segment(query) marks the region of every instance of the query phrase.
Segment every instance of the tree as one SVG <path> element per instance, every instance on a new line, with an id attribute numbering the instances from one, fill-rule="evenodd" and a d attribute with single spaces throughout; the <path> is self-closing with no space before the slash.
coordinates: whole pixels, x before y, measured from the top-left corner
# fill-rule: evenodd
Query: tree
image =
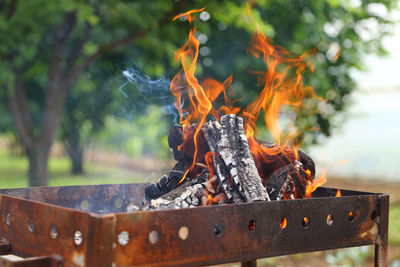
<path id="1" fill-rule="evenodd" d="M 261 26 L 263 31 L 277 44 L 296 54 L 300 54 L 305 51 L 315 49 L 311 60 L 315 67 L 314 73 L 306 73 L 304 83 L 313 87 L 318 95 L 327 100 L 326 104 L 316 105 L 311 102 L 303 107 L 302 111 L 296 115 L 296 126 L 302 133 L 297 137 L 300 144 L 316 143 L 321 135 L 330 136 L 333 129 L 339 126 L 338 119 L 349 104 L 348 95 L 357 88 L 349 72 L 353 69 L 364 70 L 368 67 L 363 65 L 363 56 L 368 53 L 383 55 L 387 53 L 381 43 L 382 37 L 390 33 L 393 22 L 389 20 L 387 14 L 391 11 L 398 8 L 398 1 L 361 1 L 357 2 L 339 1 L 285 1 L 273 0 L 271 1 L 257 1 L 252 11 L 252 15 Z M 250 74 L 248 70 L 262 70 L 264 66 L 260 65 L 260 61 L 250 57 L 245 52 L 251 38 L 256 29 L 249 21 L 244 11 L 246 2 L 222 4 L 215 2 L 207 4 L 207 10 L 211 15 L 211 19 L 206 24 L 196 20 L 199 32 L 208 36 L 207 41 L 200 46 L 200 52 L 199 61 L 202 67 L 198 77 L 215 77 L 222 81 L 229 75 L 233 73 L 233 86 L 242 100 L 240 105 L 245 106 L 252 101 L 260 89 L 255 82 L 255 76 Z"/>
<path id="2" fill-rule="evenodd" d="M 0 67 L 2 71 L 1 84 L 7 91 L 9 105 L 16 131 L 27 153 L 29 161 L 29 182 L 30 186 L 44 185 L 48 184 L 47 169 L 47 163 L 50 149 L 59 124 L 69 89 L 73 86 L 77 78 L 99 57 L 145 35 L 153 28 L 164 21 L 164 15 L 169 16 L 168 11 L 176 12 L 170 4 L 159 4 L 145 5 L 143 0 L 139 5 L 135 1 L 124 3 L 117 1 L 109 1 L 103 4 L 98 1 L 83 2 L 68 0 L 57 2 L 50 2 L 42 0 L 30 1 L 9 0 L 0 2 L 0 39 L 1 47 L 0 54 L 4 61 Z M 148 23 L 138 20 L 134 14 L 145 16 L 155 15 L 159 17 L 159 21 L 153 20 Z"/>
<path id="3" fill-rule="evenodd" d="M 67 99 L 72 89 L 79 93 L 79 80 L 93 62 L 116 66 L 120 61 L 106 55 L 115 55 L 118 60 L 129 57 L 135 59 L 135 64 L 146 74 L 153 77 L 175 73 L 178 66 L 173 60 L 174 50 L 184 43 L 189 27 L 177 21 L 171 22 L 172 17 L 181 12 L 206 6 L 207 10 L 202 19 L 196 20 L 197 30 L 196 37 L 202 39 L 198 73 L 200 79 L 210 76 L 222 81 L 232 73 L 234 78 L 233 86 L 242 100 L 242 105 L 249 103 L 259 90 L 247 70 L 260 68 L 260 63 L 248 57 L 245 52 L 252 34 L 256 29 L 246 16 L 246 3 L 242 1 L 165 1 L 85 1 L 63 0 L 55 2 L 40 0 L 25 1 L 3 0 L 0 5 L 0 84 L 6 91 L 15 129 L 28 154 L 30 185 L 47 185 L 47 159 Z M 285 47 L 295 53 L 317 47 L 314 59 L 315 73 L 305 76 L 305 82 L 312 85 L 320 96 L 328 99 L 328 104 L 324 108 L 328 112 L 322 113 L 319 106 L 311 105 L 305 107 L 296 117 L 297 126 L 305 130 L 316 124 L 320 130 L 311 132 L 309 142 L 315 141 L 319 134 L 330 135 L 333 119 L 347 106 L 346 97 L 356 86 L 349 75 L 350 68 L 362 68 L 362 54 L 374 52 L 383 53 L 381 39 L 388 31 L 386 26 L 392 23 L 373 10 L 376 6 L 389 11 L 397 6 L 397 1 L 380 0 L 349 4 L 344 1 L 282 1 L 257 1 L 252 14 L 267 35 L 273 38 L 277 44 Z M 367 31 L 371 24 L 377 31 Z M 299 136 L 300 141 L 308 136 Z M 96 93 L 96 86 L 90 92 Z M 341 57 L 336 57 L 340 49 Z M 76 129 L 72 136 L 81 130 Z"/>
<path id="4" fill-rule="evenodd" d="M 89 70 L 90 76 L 82 76 L 77 80 L 75 85 L 70 92 L 66 100 L 65 111 L 62 117 L 60 132 L 60 137 L 63 142 L 71 162 L 71 174 L 76 175 L 81 174 L 85 171 L 83 167 L 84 147 L 89 139 L 103 128 L 106 116 L 112 113 L 113 109 L 113 101 L 116 101 L 116 96 L 115 88 L 118 86 L 110 73 L 108 73 L 105 66 L 97 66 L 95 64 Z M 89 77 L 96 77 L 94 79 Z"/>

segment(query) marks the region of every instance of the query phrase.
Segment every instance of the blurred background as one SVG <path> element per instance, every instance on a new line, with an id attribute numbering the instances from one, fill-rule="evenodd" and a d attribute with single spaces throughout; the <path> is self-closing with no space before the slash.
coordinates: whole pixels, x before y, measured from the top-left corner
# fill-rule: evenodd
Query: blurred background
<path id="1" fill-rule="evenodd" d="M 251 102 L 260 90 L 255 77 L 250 71 L 261 69 L 262 63 L 248 56 L 247 49 L 256 30 L 246 14 L 246 3 L 242 1 L 91 1 L 0 0 L 0 188 L 35 186 L 146 182 L 157 180 L 173 163 L 167 143 L 167 134 L 170 126 L 178 120 L 169 89 L 170 80 L 179 70 L 179 65 L 174 60 L 174 51 L 185 43 L 190 27 L 184 20 L 171 22 L 174 16 L 185 11 L 206 6 L 206 10 L 198 15 L 194 23 L 197 28 L 195 35 L 200 43 L 197 73 L 199 80 L 209 77 L 222 81 L 233 73 L 232 86 L 242 107 Z M 327 169 L 328 186 L 391 193 L 390 238 L 389 258 L 391 266 L 400 266 L 400 200 L 399 196 L 400 146 L 400 96 L 399 53 L 400 33 L 398 2 L 386 0 L 371 1 L 351 0 L 307 1 L 272 0 L 256 2 L 251 14 L 261 26 L 261 30 L 277 44 L 296 54 L 315 49 L 311 59 L 316 71 L 304 74 L 304 84 L 312 86 L 318 95 L 328 101 L 322 104 L 305 101 L 303 109 L 294 118 L 296 127 L 302 134 L 296 137 L 301 146 L 316 162 L 319 175 Z M 261 266 L 372 266 L 373 255 L 372 249 L 365 247 L 260 260 Z M 258 137 L 267 141 L 271 138 L 264 126 L 260 123 Z M 345 159 L 345 164 L 334 165 Z"/>

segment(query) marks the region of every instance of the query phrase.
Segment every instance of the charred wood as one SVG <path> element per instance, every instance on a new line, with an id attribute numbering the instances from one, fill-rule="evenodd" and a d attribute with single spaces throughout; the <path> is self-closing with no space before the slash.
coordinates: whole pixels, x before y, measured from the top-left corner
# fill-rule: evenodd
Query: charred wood
<path id="1" fill-rule="evenodd" d="M 263 200 L 270 200 L 259 175 L 253 158 L 251 154 L 248 142 L 244 132 L 243 119 L 234 115 L 226 115 L 221 117 L 220 123 L 216 121 L 207 123 L 203 127 L 203 132 L 205 133 L 206 139 L 210 148 L 213 153 L 213 165 L 223 192 L 225 193 L 229 201 L 236 203 Z"/>
<path id="2" fill-rule="evenodd" d="M 282 148 L 278 145 L 246 138 L 243 119 L 234 115 L 226 115 L 221 117 L 220 121 L 209 121 L 203 125 L 197 136 L 197 155 L 194 161 L 195 149 L 194 135 L 199 125 L 194 124 L 186 127 L 174 125 L 169 130 L 168 143 L 177 162 L 173 169 L 166 175 L 162 176 L 158 182 L 150 184 L 145 190 L 145 209 L 177 208 L 204 205 L 214 203 L 236 203 L 266 200 L 273 200 L 297 198 L 301 198 L 305 196 L 307 182 L 313 179 L 315 172 L 315 165 L 311 158 L 301 151 L 288 148 Z"/>
<path id="3" fill-rule="evenodd" d="M 178 187 L 171 191 L 158 198 L 151 200 L 145 203 L 144 208 L 149 210 L 160 209 L 171 209 L 185 208 L 199 206 L 202 204 L 205 204 L 207 196 L 206 192 L 206 188 L 208 183 L 209 177 L 209 172 L 205 172 L 201 175 L 200 175 L 194 179 L 185 182 Z"/>
<path id="4" fill-rule="evenodd" d="M 269 149 L 269 153 L 262 149 L 253 150 L 252 152 L 259 174 L 263 181 L 263 183 L 269 193 L 272 191 L 276 192 L 271 197 L 271 199 L 275 199 L 274 195 L 281 191 L 280 185 L 282 185 L 284 181 L 283 177 L 289 176 L 292 181 L 291 184 L 295 187 L 289 191 L 291 191 L 295 190 L 295 198 L 303 198 L 306 190 L 307 180 L 313 180 L 315 175 L 315 165 L 313 161 L 310 157 L 300 150 L 297 151 L 297 157 L 295 151 L 288 148 L 279 147 L 278 145 L 256 140 L 258 146 L 259 146 Z M 285 199 L 289 197 L 291 193 L 288 191 L 285 195 Z M 250 146 L 254 148 L 255 146 Z"/>

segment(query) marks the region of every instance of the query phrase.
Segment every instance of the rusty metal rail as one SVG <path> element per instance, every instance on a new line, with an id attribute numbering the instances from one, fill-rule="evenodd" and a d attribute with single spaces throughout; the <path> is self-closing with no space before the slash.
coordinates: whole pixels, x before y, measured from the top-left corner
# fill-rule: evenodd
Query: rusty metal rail
<path id="1" fill-rule="evenodd" d="M 242 261 L 244 266 L 254 266 L 254 259 L 322 250 L 368 245 L 375 245 L 375 266 L 387 266 L 387 255 L 389 196 L 385 194 L 379 194 L 342 190 L 342 197 L 335 199 L 336 189 L 318 188 L 310 199 L 289 200 L 203 207 L 174 210 L 126 212 L 127 205 L 132 202 L 139 206 L 143 196 L 143 189 L 146 184 L 51 187 L 43 187 L 20 189 L 0 189 L 0 255 L 13 254 L 23 258 L 14 262 L 5 257 L 0 257 L 0 265 L 5 266 L 172 266 L 205 265 L 229 262 Z"/>

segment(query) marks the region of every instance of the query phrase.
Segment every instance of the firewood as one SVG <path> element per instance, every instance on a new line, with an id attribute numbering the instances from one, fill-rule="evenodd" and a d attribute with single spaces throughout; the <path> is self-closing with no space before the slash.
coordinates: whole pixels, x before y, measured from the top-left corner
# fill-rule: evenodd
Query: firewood
<path id="1" fill-rule="evenodd" d="M 234 115 L 226 115 L 221 117 L 220 123 L 216 121 L 207 123 L 203 127 L 203 132 L 205 133 L 207 142 L 213 154 L 213 158 L 214 168 L 219 179 L 219 183 L 229 200 L 235 203 L 256 201 L 261 200 L 269 200 L 268 195 L 263 185 L 254 162 L 244 130 L 243 119 Z M 223 163 L 217 159 L 219 157 L 222 159 Z M 222 167 L 226 171 L 221 171 Z"/>
<path id="2" fill-rule="evenodd" d="M 205 192 L 209 179 L 209 172 L 204 172 L 194 179 L 186 181 L 176 188 L 158 198 L 149 200 L 149 201 L 144 203 L 144 209 L 148 209 L 151 210 L 156 209 L 183 208 L 199 206 L 203 203 L 205 204 L 204 196 L 206 196 Z"/>
<path id="3" fill-rule="evenodd" d="M 253 154 L 262 153 L 262 155 L 258 154 L 254 156 L 254 158 L 259 174 L 263 181 L 265 187 L 270 195 L 272 191 L 276 192 L 270 198 L 274 200 L 278 193 L 278 192 L 282 191 L 280 185 L 283 185 L 285 179 L 289 176 L 292 181 L 292 185 L 296 187 L 288 191 L 295 190 L 295 198 L 301 198 L 305 195 L 307 180 L 309 179 L 313 179 L 315 175 L 315 165 L 313 161 L 310 157 L 300 150 L 297 151 L 298 156 L 296 158 L 296 154 L 292 149 L 279 147 L 278 145 L 256 140 L 257 143 L 262 146 L 273 150 L 274 152 L 269 154 L 258 151 Z M 285 197 L 289 197 L 291 193 L 288 192 Z M 309 174 L 305 173 L 308 169 Z M 283 198 L 282 194 L 280 198 Z"/>
<path id="4" fill-rule="evenodd" d="M 162 177 L 158 182 L 150 184 L 145 190 L 145 208 L 154 209 L 188 207 L 213 203 L 238 203 L 265 200 L 274 200 L 296 198 L 301 198 L 305 195 L 307 180 L 313 179 L 315 172 L 315 165 L 311 158 L 300 150 L 296 152 L 288 147 L 282 148 L 275 144 L 264 142 L 254 139 L 246 139 L 243 119 L 234 115 L 226 115 L 221 117 L 220 121 L 210 121 L 204 124 L 197 135 L 197 155 L 194 161 L 195 151 L 194 135 L 198 129 L 198 125 L 194 124 L 184 127 L 174 124 L 170 129 L 168 139 L 169 146 L 173 152 L 175 158 L 178 162 L 170 172 Z M 206 157 L 211 158 L 207 166 Z M 193 194 L 198 197 L 192 198 Z"/>

